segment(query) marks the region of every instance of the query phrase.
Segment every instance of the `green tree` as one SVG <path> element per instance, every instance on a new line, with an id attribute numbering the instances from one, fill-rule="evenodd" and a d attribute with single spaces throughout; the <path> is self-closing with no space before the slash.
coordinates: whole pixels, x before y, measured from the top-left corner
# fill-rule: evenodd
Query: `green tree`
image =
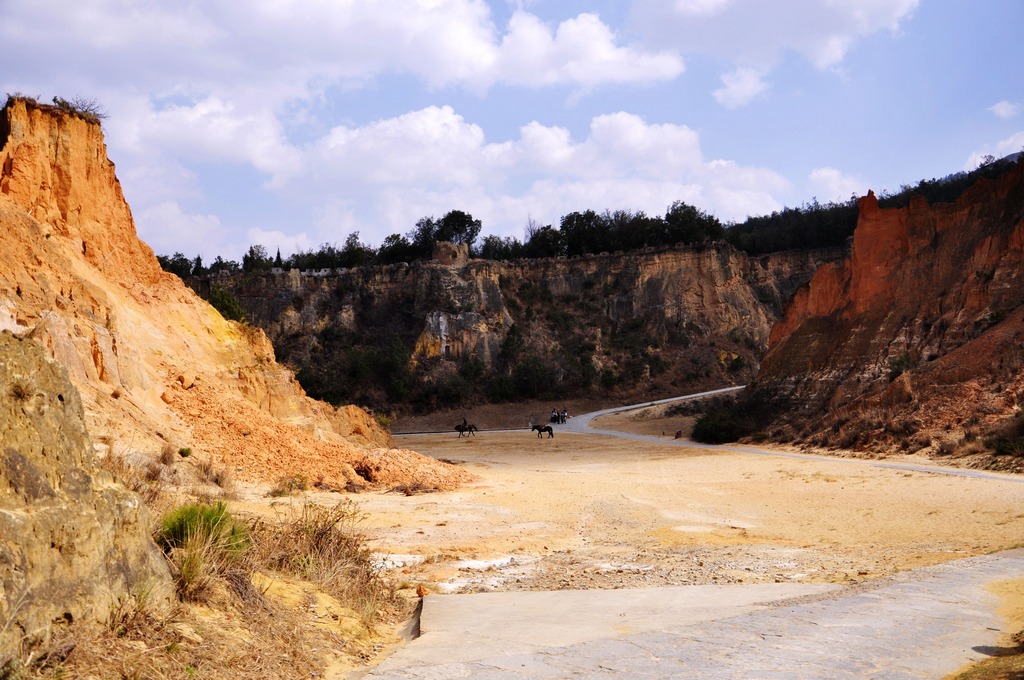
<path id="1" fill-rule="evenodd" d="M 251 245 L 247 253 L 243 256 L 242 267 L 244 272 L 251 272 L 268 271 L 272 265 L 272 261 L 267 252 L 266 248 L 261 245 Z"/>
<path id="2" fill-rule="evenodd" d="M 604 252 L 610 249 L 610 237 L 607 223 L 594 210 L 587 210 L 583 212 L 572 212 L 562 217 L 560 224 L 560 232 L 564 247 L 565 255 L 572 256 Z"/>
<path id="3" fill-rule="evenodd" d="M 681 201 L 676 201 L 667 210 L 664 220 L 666 231 L 665 238 L 667 243 L 697 243 L 721 239 L 726 231 L 718 219 L 696 208 Z"/>
<path id="4" fill-rule="evenodd" d="M 524 249 L 525 256 L 531 258 L 559 257 L 564 254 L 564 246 L 561 233 L 549 225 L 538 227 L 531 223 L 527 228 L 527 239 Z"/>
<path id="5" fill-rule="evenodd" d="M 458 244 L 466 244 L 472 253 L 474 243 L 482 228 L 481 220 L 475 219 L 468 213 L 458 210 L 451 210 L 435 224 L 435 241 L 446 241 Z"/>
<path id="6" fill-rule="evenodd" d="M 192 274 L 193 266 L 193 261 L 180 252 L 176 252 L 171 256 L 157 255 L 157 259 L 162 269 L 176 275 L 180 278 L 184 279 Z"/>
<path id="7" fill-rule="evenodd" d="M 217 256 L 208 271 L 211 273 L 226 272 L 230 274 L 237 273 L 241 268 L 238 262 L 231 260 L 224 260 L 221 256 Z"/>
<path id="8" fill-rule="evenodd" d="M 513 237 L 501 237 L 494 235 L 488 235 L 483 239 L 479 254 L 480 258 L 492 260 L 511 260 L 523 257 L 524 253 L 524 249 L 523 244 Z"/>
<path id="9" fill-rule="evenodd" d="M 385 238 L 377 252 L 377 261 L 382 264 L 390 264 L 400 262 L 412 262 L 416 256 L 416 251 L 415 247 L 406 236 L 398 234 L 392 234 Z"/>
<path id="10" fill-rule="evenodd" d="M 360 241 L 359 232 L 355 231 L 346 238 L 345 244 L 340 253 L 340 260 L 339 265 L 343 267 L 354 267 L 364 265 L 370 263 L 376 255 L 374 251 Z"/>
<path id="11" fill-rule="evenodd" d="M 218 310 L 225 319 L 237 321 L 243 321 L 245 318 L 245 313 L 237 299 L 227 288 L 219 285 L 214 285 L 211 290 L 208 301 L 214 308 Z"/>

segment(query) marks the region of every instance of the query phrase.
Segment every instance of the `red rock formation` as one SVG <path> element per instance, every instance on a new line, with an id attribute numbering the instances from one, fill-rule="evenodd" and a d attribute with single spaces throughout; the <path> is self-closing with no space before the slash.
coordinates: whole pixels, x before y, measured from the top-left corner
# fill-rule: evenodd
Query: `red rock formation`
<path id="1" fill-rule="evenodd" d="M 230 467 L 243 479 L 275 479 L 278 475 L 303 473 L 339 484 L 358 480 L 354 471 L 368 457 L 404 459 L 399 468 L 426 470 L 418 454 L 387 449 L 390 436 L 360 409 L 336 409 L 307 398 L 289 371 L 275 362 L 273 348 L 260 330 L 226 321 L 176 277 L 162 271 L 150 248 L 138 239 L 130 211 L 106 151 L 101 126 L 72 113 L 13 99 L 0 114 L 0 228 L 5 238 L 0 250 L 0 329 L 34 339 L 65 367 L 82 397 L 91 436 L 115 449 L 158 451 L 165 442 L 187 447 Z M 451 485 L 466 476 L 457 469 L 441 465 L 427 485 Z M 421 483 L 404 477 L 390 481 L 380 474 L 381 483 Z"/>
<path id="2" fill-rule="evenodd" d="M 783 318 L 773 329 L 755 389 L 788 400 L 792 428 L 776 430 L 786 436 L 802 431 L 804 441 L 877 449 L 913 440 L 915 449 L 928 444 L 934 452 L 956 439 L 986 431 L 1015 414 L 1024 379 L 1021 345 L 1024 333 L 1024 164 L 1020 164 L 996 180 L 980 180 L 953 203 L 929 205 L 922 199 L 914 199 L 906 209 L 881 209 L 873 193 L 859 200 L 860 213 L 850 256 L 840 265 L 826 265 L 794 297 Z"/>

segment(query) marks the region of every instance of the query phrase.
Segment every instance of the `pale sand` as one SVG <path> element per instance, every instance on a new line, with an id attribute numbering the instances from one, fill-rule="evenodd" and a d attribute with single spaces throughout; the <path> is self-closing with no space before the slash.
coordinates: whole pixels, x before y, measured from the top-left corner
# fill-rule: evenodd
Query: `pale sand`
<path id="1" fill-rule="evenodd" d="M 863 461 L 784 458 L 733 452 L 692 450 L 665 444 L 561 433 L 554 439 L 538 439 L 529 431 L 517 431 L 462 438 L 447 434 L 400 437 L 399 445 L 431 456 L 456 460 L 480 480 L 454 492 L 415 494 L 371 493 L 352 496 L 368 516 L 363 524 L 376 552 L 398 554 L 399 577 L 434 590 L 452 591 L 614 587 L 775 581 L 854 582 L 911 568 L 1024 544 L 1024 484 L 1007 479 L 977 479 L 874 467 Z"/>

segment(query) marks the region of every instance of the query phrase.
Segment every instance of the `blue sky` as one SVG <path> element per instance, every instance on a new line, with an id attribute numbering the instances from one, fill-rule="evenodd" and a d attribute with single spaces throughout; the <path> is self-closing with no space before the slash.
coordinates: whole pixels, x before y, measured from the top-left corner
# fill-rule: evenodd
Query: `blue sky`
<path id="1" fill-rule="evenodd" d="M 483 221 L 483 232 L 523 238 L 526 223 L 556 224 L 573 210 L 627 209 L 661 215 L 675 199 L 691 203 L 727 222 L 811 201 L 840 200 L 974 167 L 985 154 L 1001 156 L 1024 149 L 1024 4 L 1017 0 L 623 0 L 285 0 L 150 2 L 126 0 L 0 0 L 0 81 L 6 93 L 94 97 L 105 107 L 107 144 L 142 238 L 158 252 L 238 259 L 253 242 L 287 253 L 343 241 L 353 231 L 374 247 L 392 233 L 407 233 L 420 218 L 462 209 Z"/>

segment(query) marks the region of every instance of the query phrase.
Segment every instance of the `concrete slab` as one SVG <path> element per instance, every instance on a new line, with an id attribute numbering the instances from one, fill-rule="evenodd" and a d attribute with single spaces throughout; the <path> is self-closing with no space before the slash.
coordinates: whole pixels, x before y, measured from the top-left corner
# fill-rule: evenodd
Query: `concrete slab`
<path id="1" fill-rule="evenodd" d="M 560 591 L 427 596 L 421 618 L 422 635 L 375 668 L 352 676 L 383 680 L 441 678 L 581 678 L 602 677 L 659 678 L 928 678 L 943 677 L 968 663 L 984 658 L 1008 632 L 998 612 L 1000 601 L 987 587 L 995 581 L 1024 578 L 1024 550 L 1014 550 L 927 567 L 854 587 L 807 584 L 708 586 L 602 591 Z"/>
<path id="2" fill-rule="evenodd" d="M 379 670 L 444 663 L 466 663 L 498 656 L 535 654 L 542 650 L 577 645 L 597 640 L 612 641 L 640 633 L 671 629 L 766 609 L 769 605 L 839 590 L 835 584 L 785 584 L 709 585 L 613 590 L 505 592 L 452 595 L 431 595 L 424 598 L 420 622 L 420 637 L 412 641 L 398 654 L 380 666 Z"/>

